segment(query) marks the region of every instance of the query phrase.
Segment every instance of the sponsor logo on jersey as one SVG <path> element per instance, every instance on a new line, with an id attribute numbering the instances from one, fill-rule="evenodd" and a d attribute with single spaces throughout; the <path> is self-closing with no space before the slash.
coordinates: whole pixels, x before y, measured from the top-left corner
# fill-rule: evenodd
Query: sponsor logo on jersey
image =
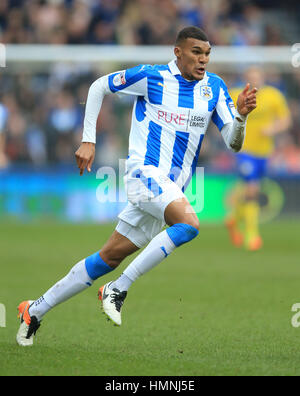
<path id="1" fill-rule="evenodd" d="M 199 116 L 195 115 L 191 117 L 189 124 L 190 127 L 193 127 L 204 128 L 206 124 L 206 117 L 202 116 Z"/>
<path id="2" fill-rule="evenodd" d="M 158 120 L 162 120 L 169 124 L 174 122 L 177 125 L 184 126 L 186 122 L 187 118 L 185 114 L 171 113 L 160 110 L 158 112 Z"/>
<path id="3" fill-rule="evenodd" d="M 210 86 L 206 85 L 207 86 L 201 86 L 200 89 L 200 95 L 206 100 L 211 100 L 213 97 L 212 88 Z"/>
<path id="4" fill-rule="evenodd" d="M 164 121 L 168 124 L 174 123 L 174 124 L 179 126 L 199 128 L 203 128 L 207 125 L 206 124 L 207 121 L 205 116 L 195 115 L 193 115 L 189 116 L 185 114 L 171 113 L 160 110 L 158 110 L 158 120 Z"/>

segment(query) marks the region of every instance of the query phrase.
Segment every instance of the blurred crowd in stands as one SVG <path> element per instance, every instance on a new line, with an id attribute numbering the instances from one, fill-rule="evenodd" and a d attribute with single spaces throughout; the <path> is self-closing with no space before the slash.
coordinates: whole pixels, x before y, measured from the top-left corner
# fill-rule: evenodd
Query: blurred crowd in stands
<path id="1" fill-rule="evenodd" d="M 173 44 L 176 32 L 182 27 L 188 25 L 195 25 L 203 28 L 209 36 L 213 45 L 280 45 L 288 43 L 292 35 L 299 30 L 300 2 L 289 0 L 282 1 L 276 0 L 143 0 L 0 0 L 0 42 L 8 43 L 91 44 L 131 44 L 135 45 L 144 44 Z"/>
<path id="2" fill-rule="evenodd" d="M 173 44 L 177 31 L 185 25 L 198 25 L 208 32 L 212 45 L 289 45 L 294 42 L 299 28 L 300 5 L 293 1 L 293 14 L 290 13 L 287 0 L 284 6 L 277 0 L 238 1 L 234 0 L 48 0 L 0 0 L 0 42 L 18 44 L 131 44 L 138 45 L 159 44 L 166 45 Z M 11 73 L 6 70 L 0 73 L 0 168 L 8 165 L 29 163 L 39 165 L 74 163 L 74 152 L 80 143 L 86 98 L 90 84 L 101 75 L 87 65 L 74 67 L 61 64 L 54 66 L 50 72 L 25 72 Z M 99 120 L 96 163 L 116 166 L 119 158 L 127 158 L 127 145 L 130 123 L 132 98 L 120 99 L 112 95 L 106 97 Z M 295 69 L 292 73 L 281 74 L 275 69 L 269 82 L 281 89 L 288 99 L 293 118 L 293 124 L 289 132 L 278 136 L 277 147 L 270 164 L 274 170 L 300 173 L 300 69 Z M 219 134 L 213 131 L 208 133 L 201 157 L 201 163 L 205 166 L 208 162 L 214 170 L 230 170 L 234 161 L 232 155 L 225 149 Z M 222 77 L 236 84 L 238 76 L 227 76 L 218 70 Z"/>

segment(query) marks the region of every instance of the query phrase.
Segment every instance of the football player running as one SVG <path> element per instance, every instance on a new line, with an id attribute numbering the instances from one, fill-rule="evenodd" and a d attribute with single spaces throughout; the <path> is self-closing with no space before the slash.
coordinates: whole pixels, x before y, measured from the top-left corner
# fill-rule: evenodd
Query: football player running
<path id="1" fill-rule="evenodd" d="M 118 267 L 125 258 L 142 248 L 146 247 L 129 265 L 118 279 L 101 287 L 98 293 L 104 312 L 114 324 L 121 326 L 121 309 L 129 288 L 137 279 L 160 263 L 176 249 L 194 239 L 199 234 L 199 223 L 197 215 L 187 199 L 184 192 L 196 167 L 202 141 L 211 120 L 216 124 L 228 148 L 237 153 L 243 145 L 247 115 L 256 107 L 256 88 L 251 89 L 248 83 L 237 98 L 237 110 L 234 106 L 224 82 L 220 77 L 206 70 L 210 58 L 211 46 L 205 33 L 197 27 L 188 27 L 180 31 L 176 40 L 174 52 L 176 59 L 165 65 L 142 65 L 101 77 L 91 85 L 87 99 L 82 143 L 76 153 L 76 160 L 81 176 L 86 169 L 90 173 L 95 156 L 96 132 L 96 124 L 104 96 L 110 93 L 116 93 L 135 96 L 129 142 L 129 153 L 126 165 L 125 183 L 128 197 L 128 205 L 120 214 L 116 229 L 101 250 L 77 263 L 63 279 L 58 282 L 35 301 L 25 301 L 20 304 L 19 311 L 21 323 L 17 338 L 18 343 L 23 346 L 32 345 L 34 336 L 44 315 L 59 304 L 90 287 L 94 281 Z"/>

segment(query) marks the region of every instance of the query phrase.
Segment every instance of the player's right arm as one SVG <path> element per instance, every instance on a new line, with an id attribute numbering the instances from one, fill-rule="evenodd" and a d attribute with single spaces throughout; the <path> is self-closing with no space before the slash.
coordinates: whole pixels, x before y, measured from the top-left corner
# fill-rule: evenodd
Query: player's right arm
<path id="1" fill-rule="evenodd" d="M 97 121 L 101 108 L 103 100 L 105 95 L 111 93 L 120 93 L 130 95 L 145 96 L 147 87 L 145 80 L 149 66 L 145 65 L 141 65 L 133 68 L 107 75 L 104 76 L 95 81 L 90 87 L 87 99 L 85 113 L 83 135 L 81 146 L 80 146 L 75 155 L 78 167 L 80 171 L 80 175 L 83 175 L 85 168 L 90 172 L 95 156 L 96 132 L 96 127 Z"/>

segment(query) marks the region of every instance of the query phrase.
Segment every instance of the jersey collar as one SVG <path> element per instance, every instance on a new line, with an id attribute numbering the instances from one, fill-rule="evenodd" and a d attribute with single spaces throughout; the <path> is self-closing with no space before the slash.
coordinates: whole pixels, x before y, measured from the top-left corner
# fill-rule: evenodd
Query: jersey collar
<path id="1" fill-rule="evenodd" d="M 176 76 L 177 75 L 181 75 L 181 73 L 178 67 L 175 59 L 171 61 L 168 65 L 172 75 Z"/>

